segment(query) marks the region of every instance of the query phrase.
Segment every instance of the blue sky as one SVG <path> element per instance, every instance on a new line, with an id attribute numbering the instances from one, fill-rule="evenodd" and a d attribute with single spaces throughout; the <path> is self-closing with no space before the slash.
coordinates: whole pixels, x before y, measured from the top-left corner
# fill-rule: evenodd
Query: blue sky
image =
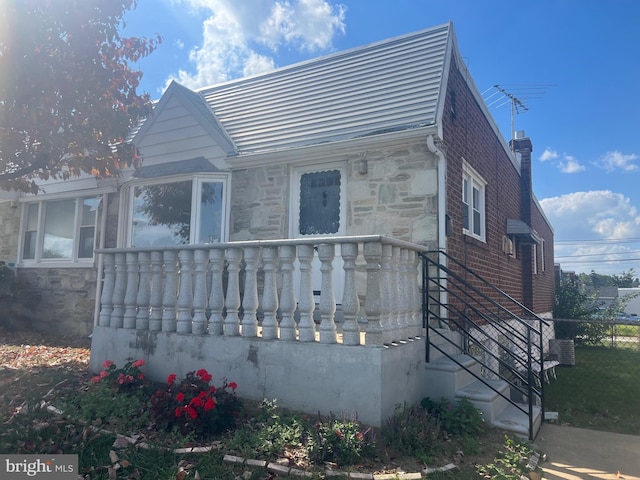
<path id="1" fill-rule="evenodd" d="M 171 78 L 193 89 L 282 66 L 453 21 L 460 51 L 479 90 L 488 96 L 497 91 L 492 87 L 497 84 L 522 101 L 528 108 L 515 116 L 515 130 L 524 130 L 533 142 L 533 179 L 535 192 L 555 230 L 556 260 L 567 270 L 616 274 L 633 269 L 640 275 L 640 24 L 640 0 L 540 0 L 534 1 L 418 0 L 139 0 L 138 9 L 127 14 L 124 35 L 151 36 L 157 33 L 163 37 L 161 48 L 136 65 L 144 72 L 141 88 L 157 99 Z M 506 139 L 511 137 L 511 108 L 499 101 L 489 108 Z M 499 95 L 487 100 L 490 105 Z"/>

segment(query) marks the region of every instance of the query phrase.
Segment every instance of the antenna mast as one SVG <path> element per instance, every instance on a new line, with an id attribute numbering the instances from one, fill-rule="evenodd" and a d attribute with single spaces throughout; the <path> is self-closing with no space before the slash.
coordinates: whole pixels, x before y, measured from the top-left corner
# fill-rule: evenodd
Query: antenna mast
<path id="1" fill-rule="evenodd" d="M 553 84 L 514 84 L 501 86 L 496 84 L 486 90 L 481 94 L 486 104 L 489 108 L 497 104 L 496 108 L 499 108 L 509 103 L 511 107 L 511 139 L 515 139 L 515 115 L 529 110 L 528 106 L 524 103 L 530 100 L 540 98 L 545 95 L 548 88 L 558 86 Z"/>
<path id="2" fill-rule="evenodd" d="M 520 113 L 519 109 L 526 111 L 530 109 L 520 100 L 512 94 L 508 92 L 502 88 L 498 85 L 494 85 L 494 88 L 501 92 L 504 96 L 508 98 L 511 104 L 511 139 L 515 139 L 515 114 Z"/>

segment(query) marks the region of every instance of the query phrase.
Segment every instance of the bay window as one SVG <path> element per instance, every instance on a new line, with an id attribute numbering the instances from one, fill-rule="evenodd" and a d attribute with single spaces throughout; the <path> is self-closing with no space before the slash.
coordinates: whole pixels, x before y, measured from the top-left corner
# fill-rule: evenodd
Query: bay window
<path id="1" fill-rule="evenodd" d="M 163 246 L 211 243 L 226 241 L 226 179 L 201 176 L 193 178 L 148 182 L 132 184 L 129 189 L 129 205 L 127 237 L 127 246 L 137 247 Z"/>

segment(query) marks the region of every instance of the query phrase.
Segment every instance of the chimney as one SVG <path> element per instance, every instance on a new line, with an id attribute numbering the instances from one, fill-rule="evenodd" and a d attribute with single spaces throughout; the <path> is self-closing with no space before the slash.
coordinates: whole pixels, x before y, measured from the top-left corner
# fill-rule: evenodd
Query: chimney
<path id="1" fill-rule="evenodd" d="M 521 130 L 515 133 L 515 137 L 510 143 L 511 148 L 520 162 L 521 175 L 520 210 L 522 221 L 531 227 L 531 206 L 533 197 L 532 188 L 532 166 L 531 162 L 532 146 L 531 140 L 525 136 L 525 132 Z"/>
<path id="2" fill-rule="evenodd" d="M 520 162 L 520 219 L 531 228 L 532 226 L 532 217 L 531 206 L 533 201 L 531 160 L 532 146 L 531 140 L 525 136 L 524 131 L 518 131 L 511 143 L 511 148 Z M 521 249 L 522 275 L 522 284 L 523 304 L 532 310 L 534 309 L 533 275 L 534 271 L 533 262 L 535 258 L 533 254 L 534 245 L 526 246 L 523 245 Z"/>

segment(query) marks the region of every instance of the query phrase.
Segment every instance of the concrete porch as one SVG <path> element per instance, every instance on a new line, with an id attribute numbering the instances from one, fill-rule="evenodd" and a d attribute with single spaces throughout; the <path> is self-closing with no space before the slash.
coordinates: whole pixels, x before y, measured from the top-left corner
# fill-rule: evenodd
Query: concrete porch
<path id="1" fill-rule="evenodd" d="M 164 382 L 170 373 L 181 375 L 204 367 L 214 374 L 214 382 L 224 377 L 237 383 L 239 396 L 250 399 L 276 398 L 281 406 L 306 412 L 355 416 L 367 424 L 378 426 L 394 413 L 397 404 L 418 402 L 427 394 L 424 379 L 425 344 L 419 281 L 420 260 L 417 254 L 424 247 L 380 236 L 244 242 L 150 249 L 115 249 L 99 251 L 104 269 L 97 319 L 92 341 L 91 370 L 98 371 L 106 358 L 121 364 L 128 358 L 144 358 L 150 378 Z"/>

